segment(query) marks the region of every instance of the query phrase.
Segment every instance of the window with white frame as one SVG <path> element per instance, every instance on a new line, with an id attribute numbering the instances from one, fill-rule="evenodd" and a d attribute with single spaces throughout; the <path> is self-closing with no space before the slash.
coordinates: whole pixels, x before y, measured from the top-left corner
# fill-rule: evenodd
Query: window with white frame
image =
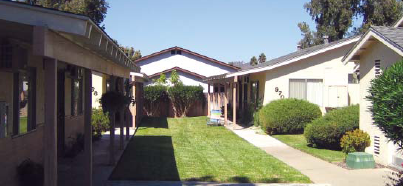
<path id="1" fill-rule="evenodd" d="M 299 99 L 306 100 L 319 106 L 322 106 L 323 102 L 323 80 L 321 79 L 290 79 L 289 84 L 289 97 Z"/>

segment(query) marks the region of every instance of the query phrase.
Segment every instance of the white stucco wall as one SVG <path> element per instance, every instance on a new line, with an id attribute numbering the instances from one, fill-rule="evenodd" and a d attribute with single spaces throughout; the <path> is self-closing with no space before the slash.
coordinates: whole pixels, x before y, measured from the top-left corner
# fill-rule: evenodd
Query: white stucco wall
<path id="1" fill-rule="evenodd" d="M 92 77 L 92 86 L 95 92 L 96 90 L 97 94 L 95 95 L 93 91 L 92 94 L 92 107 L 95 108 L 100 108 L 100 104 L 99 101 L 101 98 L 102 94 L 104 91 L 103 83 L 103 79 L 102 74 L 95 72 L 93 72 Z"/>
<path id="2" fill-rule="evenodd" d="M 174 67 L 179 67 L 186 70 L 202 75 L 206 77 L 222 74 L 229 72 L 235 72 L 236 70 L 207 60 L 184 52 L 182 52 L 182 55 L 171 55 L 170 51 L 150 58 L 137 63 L 141 68 L 142 72 L 148 75 L 152 75 Z M 188 81 L 184 78 L 184 82 L 186 85 Z M 189 80 L 189 83 L 194 83 L 194 82 Z"/>
<path id="3" fill-rule="evenodd" d="M 360 129 L 370 134 L 371 140 L 371 147 L 366 148 L 366 152 L 373 154 L 376 161 L 384 165 L 389 165 L 392 163 L 392 159 L 393 155 L 396 155 L 396 147 L 392 143 L 388 143 L 387 139 L 377 126 L 376 127 L 373 123 L 371 112 L 367 109 L 371 107 L 371 103 L 366 99 L 365 99 L 369 94 L 367 90 L 370 86 L 370 81 L 375 78 L 375 69 L 374 71 L 375 60 L 381 60 L 381 69 L 387 68 L 397 61 L 403 57 L 399 55 L 381 43 L 377 42 L 367 47 L 367 50 L 360 55 L 360 71 L 361 75 L 360 88 Z M 375 155 L 374 150 L 374 136 L 378 136 L 380 140 L 380 153 Z"/>
<path id="4" fill-rule="evenodd" d="M 312 57 L 295 62 L 291 64 L 270 70 L 266 72 L 265 92 L 264 99 L 264 105 L 274 100 L 280 99 L 279 92 L 275 92 L 276 86 L 281 91 L 285 98 L 289 98 L 289 83 L 290 79 L 322 79 L 323 81 L 322 104 L 321 109 L 324 114 L 325 108 L 332 106 L 336 103 L 331 104 L 334 98 L 328 95 L 333 95 L 330 91 L 338 90 L 346 95 L 340 96 L 338 103 L 339 106 L 348 106 L 348 74 L 353 72 L 355 64 L 351 63 L 344 65 L 341 59 L 354 44 L 350 44 Z M 359 99 L 358 94 L 351 94 L 350 97 L 352 103 L 358 103 Z M 357 91 L 356 89 L 349 91 Z"/>

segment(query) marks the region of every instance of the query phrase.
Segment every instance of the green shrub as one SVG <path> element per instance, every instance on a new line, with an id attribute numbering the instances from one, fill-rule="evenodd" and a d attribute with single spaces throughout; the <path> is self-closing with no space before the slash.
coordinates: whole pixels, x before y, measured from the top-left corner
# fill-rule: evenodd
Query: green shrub
<path id="1" fill-rule="evenodd" d="M 377 78 L 372 80 L 371 85 L 369 89 L 370 96 L 366 98 L 372 102 L 372 107 L 369 109 L 371 110 L 374 122 L 385 135 L 388 139 L 398 145 L 402 150 L 403 146 L 403 95 L 403 60 L 394 64 L 386 70 Z"/>
<path id="2" fill-rule="evenodd" d="M 340 140 L 347 131 L 351 131 L 357 129 L 359 126 L 359 105 L 355 105 L 333 110 L 331 111 L 324 116 L 315 120 L 311 123 L 306 126 L 305 130 L 304 135 L 308 143 L 316 147 L 323 148 L 338 150 L 340 149 Z"/>
<path id="3" fill-rule="evenodd" d="M 253 122 L 254 126 L 257 126 L 255 127 L 260 126 L 261 126 L 259 115 L 260 110 L 259 110 L 255 112 L 253 116 Z"/>
<path id="4" fill-rule="evenodd" d="M 22 162 L 17 168 L 17 172 L 19 183 L 20 186 L 42 186 L 44 183 L 44 169 L 42 165 L 33 161 L 29 159 L 27 159 Z"/>
<path id="5" fill-rule="evenodd" d="M 168 102 L 167 87 L 168 86 L 160 85 L 156 85 L 152 86 L 148 86 L 144 87 L 144 108 L 148 116 L 155 116 L 159 113 L 161 105 Z"/>
<path id="6" fill-rule="evenodd" d="M 293 99 L 282 99 L 280 100 L 272 101 L 261 109 L 259 112 L 259 122 L 262 128 L 266 133 L 271 134 L 298 134 L 303 133 L 306 124 L 317 118 L 321 116 L 321 112 L 318 106 L 303 100 Z"/>
<path id="7" fill-rule="evenodd" d="M 205 97 L 203 91 L 203 87 L 201 86 L 185 86 L 181 84 L 178 84 L 168 89 L 168 96 L 171 101 L 173 105 L 174 112 L 176 117 L 185 117 L 189 109 L 196 101 L 200 100 L 205 101 Z"/>
<path id="8" fill-rule="evenodd" d="M 108 113 L 104 113 L 101 109 L 92 109 L 92 121 L 93 135 L 93 139 L 96 140 L 100 139 L 102 135 L 102 132 L 105 132 L 109 130 L 109 120 Z"/>
<path id="9" fill-rule="evenodd" d="M 342 151 L 346 154 L 353 152 L 364 152 L 366 147 L 369 147 L 370 145 L 370 136 L 365 132 L 361 130 L 357 129 L 353 131 L 349 131 L 341 138 L 341 142 L 340 145 L 342 149 Z"/>

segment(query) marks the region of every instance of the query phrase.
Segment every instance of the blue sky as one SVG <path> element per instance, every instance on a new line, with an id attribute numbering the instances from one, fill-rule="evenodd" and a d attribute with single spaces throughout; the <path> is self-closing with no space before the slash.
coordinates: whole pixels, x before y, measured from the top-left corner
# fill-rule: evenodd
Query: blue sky
<path id="1" fill-rule="evenodd" d="M 179 46 L 225 62 L 236 61 L 243 61 L 248 62 L 253 55 L 257 56 L 264 51 L 268 59 L 274 58 L 295 51 L 297 43 L 302 37 L 296 24 L 303 21 L 307 22 L 314 28 L 313 22 L 302 6 L 308 0 L 186 0 L 177 0 L 173 1 L 163 0 L 109 0 L 110 7 L 104 23 L 108 34 L 123 45 L 128 46 L 141 50 L 143 56 L 174 46 Z"/>

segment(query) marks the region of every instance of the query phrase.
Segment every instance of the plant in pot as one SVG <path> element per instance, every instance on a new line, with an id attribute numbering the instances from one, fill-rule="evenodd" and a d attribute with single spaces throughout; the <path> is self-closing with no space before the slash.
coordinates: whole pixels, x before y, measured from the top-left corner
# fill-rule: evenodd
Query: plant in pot
<path id="1" fill-rule="evenodd" d="M 112 117 L 120 110 L 125 108 L 132 102 L 132 98 L 128 96 L 126 96 L 119 92 L 114 91 L 110 91 L 103 94 L 100 100 L 102 107 L 104 113 L 109 113 L 109 119 L 111 120 Z"/>

